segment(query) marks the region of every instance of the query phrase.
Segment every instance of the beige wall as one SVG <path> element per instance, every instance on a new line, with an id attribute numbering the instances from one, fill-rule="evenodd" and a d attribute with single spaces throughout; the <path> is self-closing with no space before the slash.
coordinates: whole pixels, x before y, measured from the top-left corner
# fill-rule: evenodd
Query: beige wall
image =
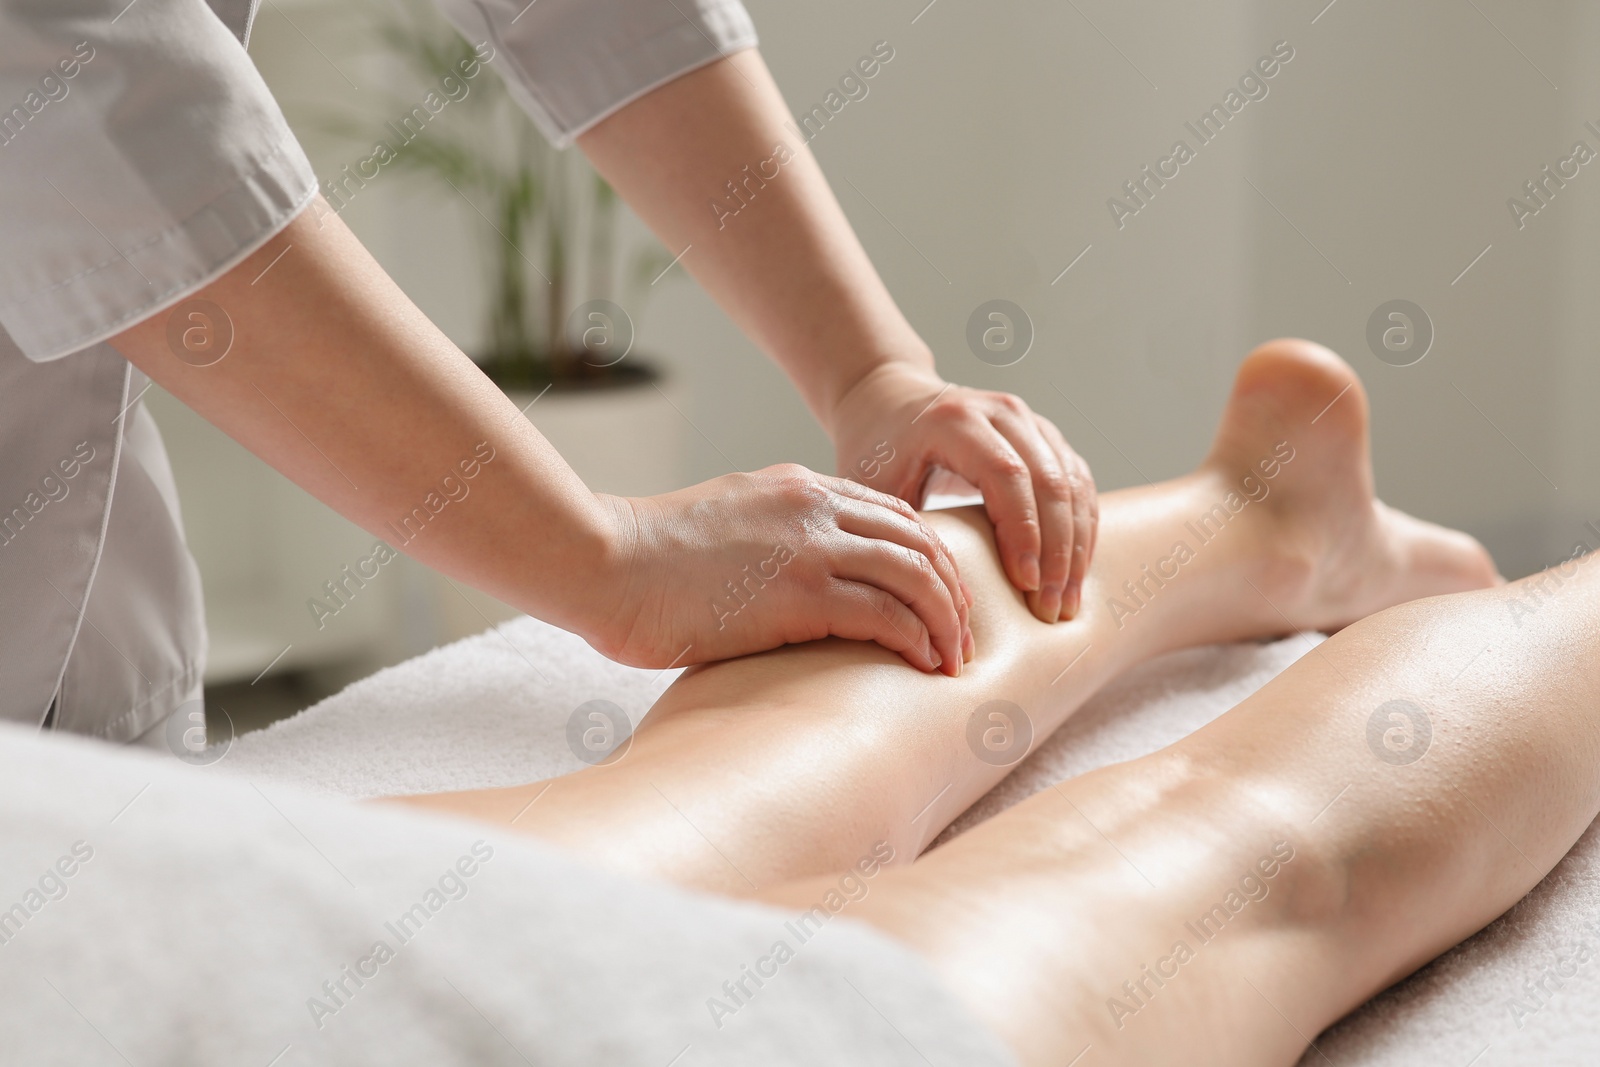
<path id="1" fill-rule="evenodd" d="M 1591 165 L 1519 232 L 1505 201 L 1580 138 L 1600 151 L 1600 137 L 1581 128 L 1586 118 L 1600 119 L 1600 95 L 1591 69 L 1596 19 L 1574 3 L 1381 4 L 1344 0 L 1306 31 L 1302 61 L 1255 149 L 1261 183 L 1352 281 L 1343 285 L 1280 220 L 1261 214 L 1252 221 L 1251 320 L 1262 334 L 1298 331 L 1350 355 L 1372 391 L 1379 490 L 1397 504 L 1471 529 L 1490 542 L 1507 573 L 1525 573 L 1574 543 L 1581 519 L 1598 518 L 1592 456 L 1597 442 L 1591 411 L 1600 385 L 1591 370 L 1594 334 L 1580 325 L 1600 264 L 1585 248 L 1600 185 L 1600 165 Z M 1366 317 L 1380 302 L 1408 297 L 1428 310 L 1437 331 L 1433 351 L 1416 366 L 1394 369 L 1373 358 L 1363 340 Z M 1491 250 L 1456 283 L 1461 270 L 1491 244 Z"/>

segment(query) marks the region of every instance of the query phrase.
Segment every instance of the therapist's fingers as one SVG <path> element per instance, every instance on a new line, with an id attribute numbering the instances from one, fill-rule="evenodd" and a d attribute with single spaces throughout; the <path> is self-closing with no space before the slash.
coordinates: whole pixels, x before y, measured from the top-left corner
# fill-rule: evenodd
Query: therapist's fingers
<path id="1" fill-rule="evenodd" d="M 1072 500 L 1074 532 L 1072 566 L 1063 599 L 1063 618 L 1075 618 L 1081 604 L 1082 587 L 1093 559 L 1098 537 L 1099 508 L 1097 487 L 1088 464 L 1070 446 L 1054 423 L 1044 417 L 1035 415 L 1041 433 L 1054 450 L 1066 469 L 1075 471 Z"/>
<path id="2" fill-rule="evenodd" d="M 834 554 L 833 566 L 836 577 L 882 588 L 911 609 L 922 622 L 945 673 L 957 677 L 964 655 L 966 628 L 958 579 L 943 577 L 934 562 L 935 553 L 920 530 L 884 509 L 862 505 L 856 513 L 840 514 L 839 529 L 855 535 L 854 544 Z"/>
<path id="3" fill-rule="evenodd" d="M 984 498 L 986 512 L 994 525 L 996 541 L 1003 567 L 1012 584 L 1025 592 L 1039 590 L 1041 573 L 1041 541 L 1039 516 L 1030 468 L 1017 451 L 986 417 L 974 416 L 962 423 L 957 432 L 947 432 L 939 447 L 942 464 L 978 487 Z"/>
<path id="4" fill-rule="evenodd" d="M 969 630 L 970 592 L 960 577 L 958 565 L 953 554 L 940 536 L 912 506 L 904 500 L 845 479 L 839 479 L 835 487 L 840 495 L 852 497 L 869 506 L 857 510 L 858 522 L 847 529 L 859 535 L 882 538 L 922 553 L 930 560 L 956 606 L 963 631 Z M 971 636 L 968 632 L 963 635 L 963 643 Z"/>
<path id="5" fill-rule="evenodd" d="M 1059 456 L 1045 439 L 1031 411 L 1002 409 L 991 416 L 995 427 L 1008 441 L 1028 468 L 1040 526 L 1040 587 L 1026 597 L 1029 608 L 1042 621 L 1054 623 L 1062 617 L 1063 597 L 1072 567 L 1074 543 L 1073 502 L 1074 484 Z"/>
<path id="6" fill-rule="evenodd" d="M 906 604 L 876 585 L 835 578 L 830 580 L 829 592 L 835 606 L 829 617 L 829 633 L 842 638 L 874 642 L 901 655 L 908 663 L 922 671 L 938 670 L 942 664 L 932 645 L 928 632 L 919 618 Z"/>

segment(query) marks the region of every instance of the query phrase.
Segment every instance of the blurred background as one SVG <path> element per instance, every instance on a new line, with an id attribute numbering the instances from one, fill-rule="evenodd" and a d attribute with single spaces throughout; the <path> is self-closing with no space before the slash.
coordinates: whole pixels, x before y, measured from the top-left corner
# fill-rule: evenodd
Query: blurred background
<path id="1" fill-rule="evenodd" d="M 1258 341 L 1293 334 L 1326 343 L 1355 364 L 1372 396 L 1378 491 L 1391 504 L 1478 535 L 1513 578 L 1560 559 L 1600 517 L 1600 364 L 1593 357 L 1600 275 L 1600 166 L 1571 162 L 1578 141 L 1600 153 L 1600 9 L 1568 2 L 1248 0 L 978 4 L 968 0 L 745 0 L 762 36 L 762 51 L 796 115 L 820 105 L 854 63 L 885 41 L 895 56 L 811 143 L 866 248 L 949 380 L 1017 393 L 1060 426 L 1106 490 L 1185 472 L 1207 445 L 1236 361 Z M 626 381 L 581 391 L 516 390 L 529 415 L 595 489 L 639 495 L 787 460 L 831 471 L 832 449 L 786 381 L 590 175 L 576 152 L 552 153 L 495 110 L 488 72 L 476 104 L 445 107 L 416 143 L 438 149 L 415 165 L 386 166 L 349 197 L 340 214 L 410 297 L 468 354 L 494 353 L 510 289 L 525 289 L 521 314 L 536 333 L 593 298 L 620 304 L 635 331 L 627 362 L 659 368 L 658 388 Z M 155 389 L 148 400 L 167 438 L 206 592 L 213 640 L 207 694 L 244 728 L 302 706 L 354 678 L 510 616 L 507 607 L 400 560 L 321 625 L 307 602 L 374 542 Z M 426 19 L 397 34 L 392 0 L 268 0 L 256 21 L 250 51 L 324 180 L 335 180 L 426 92 L 426 41 L 450 48 L 450 30 Z M 1198 123 L 1273 48 L 1293 56 L 1165 185 L 1136 201 L 1124 190 Z M 472 181 L 472 153 L 517 163 L 552 193 L 518 219 L 517 253 L 528 265 L 565 271 L 558 302 L 535 277 L 507 280 L 506 182 Z M 978 358 L 966 341 L 969 317 L 994 298 L 1015 303 L 1031 325 L 1033 344 L 1018 362 Z"/>

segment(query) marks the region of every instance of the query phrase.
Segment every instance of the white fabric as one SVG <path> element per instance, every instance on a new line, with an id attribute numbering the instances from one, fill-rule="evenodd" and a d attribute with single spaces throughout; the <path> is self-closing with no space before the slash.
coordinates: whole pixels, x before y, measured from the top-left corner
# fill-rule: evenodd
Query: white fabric
<path id="1" fill-rule="evenodd" d="M 52 728 L 120 742 L 138 738 L 180 708 L 202 714 L 203 677 L 208 646 L 199 570 L 187 548 L 176 489 L 159 428 L 141 400 L 122 416 L 126 429 L 98 569 L 88 597 L 84 620 L 62 676 Z M 130 375 L 130 391 L 142 388 L 146 376 L 134 369 Z"/>
<path id="2" fill-rule="evenodd" d="M 515 98 L 551 142 L 563 148 L 589 128 L 628 103 L 691 70 L 758 43 L 754 26 L 739 0 L 505 0 L 435 0 L 438 7 L 470 41 L 491 40 L 498 54 L 495 62 Z"/>
<path id="3" fill-rule="evenodd" d="M 815 922 L 803 940 L 788 929 L 797 913 L 697 895 L 593 871 L 522 836 L 406 810 L 357 806 L 191 768 L 167 756 L 4 726 L 0 732 L 0 1061 L 9 1064 L 326 1067 L 596 1067 L 743 1067 L 750 1064 L 1005 1067 L 1012 1060 L 909 952 L 840 913 Z M 743 978 L 748 995 L 731 1014 L 712 1015 L 707 1002 Z M 780 939 L 791 945 L 787 960 L 763 965 Z M 751 967 L 768 972 L 760 987 L 744 976 Z"/>
<path id="4" fill-rule="evenodd" d="M 46 360 L 76 352 L 153 314 L 219 275 L 277 232 L 307 204 L 317 189 L 311 168 L 236 34 L 203 0 L 80 0 L 72 5 L 0 0 L 0 188 L 7 189 L 0 216 L 0 323 L 29 359 Z"/>
<path id="5" fill-rule="evenodd" d="M 103 340 L 210 281 L 277 232 L 315 193 L 314 175 L 242 46 L 252 9 L 248 0 L 85 0 L 71 4 L 0 0 L 0 189 L 0 384 L 0 599 L 10 608 L 0 628 L 0 719 L 39 725 L 53 705 L 52 727 L 126 742 L 189 700 L 198 701 L 207 645 L 198 573 L 187 550 L 167 457 L 152 420 L 138 399 L 147 381 Z M 61 478 L 62 464 L 76 454 L 92 456 L 71 479 Z"/>
<path id="6" fill-rule="evenodd" d="M 332 795 L 360 798 L 515 785 L 577 771 L 585 766 L 566 744 L 566 720 L 581 704 L 597 698 L 615 702 L 636 726 L 654 701 L 682 670 L 644 671 L 607 661 L 577 636 L 525 616 L 496 629 L 429 652 L 361 680 L 301 714 L 239 737 L 218 767 L 262 781 L 280 781 Z"/>
<path id="7" fill-rule="evenodd" d="M 566 746 L 565 722 L 573 710 L 590 699 L 612 699 L 636 722 L 676 672 L 639 671 L 608 662 L 570 635 L 526 617 L 379 673 L 285 722 L 240 738 L 219 766 L 259 781 L 301 782 L 331 793 L 357 797 L 510 785 L 575 770 L 582 765 Z M 1508 914 L 1396 987 L 1380 994 L 1322 1036 L 1301 1067 L 1435 1067 L 1439 1064 L 1482 1067 L 1518 1064 L 1580 1064 L 1600 1060 L 1600 879 L 1600 838 L 1592 828 L 1548 878 Z M 951 827 L 957 833 L 1063 778 L 1151 752 L 1191 732 L 1248 696 L 1321 639 L 1305 635 L 1273 644 L 1208 647 L 1170 655 L 1132 672 L 1100 693 Z M 1546 992 L 1533 993 L 1527 984 L 1543 980 Z"/>
<path id="8" fill-rule="evenodd" d="M 198 702 L 206 645 L 199 575 L 186 547 L 171 473 L 158 431 L 139 397 L 147 379 L 107 345 L 98 344 L 70 359 L 39 363 L 27 359 L 0 332 L 0 514 L 0 601 L 10 608 L 0 623 L 0 719 L 39 726 L 54 702 L 53 727 L 123 741 L 134 738 L 189 699 Z"/>

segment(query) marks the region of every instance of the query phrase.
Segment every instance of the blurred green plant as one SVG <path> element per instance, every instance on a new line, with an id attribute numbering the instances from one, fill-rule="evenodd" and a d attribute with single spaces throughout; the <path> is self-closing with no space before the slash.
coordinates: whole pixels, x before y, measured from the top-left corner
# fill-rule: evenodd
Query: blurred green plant
<path id="1" fill-rule="evenodd" d="M 555 149 L 536 129 L 493 69 L 500 57 L 482 64 L 476 77 L 465 79 L 461 72 L 480 59 L 473 46 L 424 3 L 401 0 L 374 17 L 373 31 L 388 55 L 399 61 L 408 86 L 385 94 L 383 106 L 390 115 L 408 115 L 429 92 L 443 94 L 447 77 L 468 88 L 413 138 L 394 146 L 395 123 L 376 127 L 373 110 L 322 113 L 316 123 L 324 132 L 366 145 L 389 144 L 395 150 L 383 167 L 443 183 L 472 204 L 490 262 L 485 351 L 475 355 L 478 364 L 504 389 L 543 388 L 571 389 L 654 380 L 659 372 L 641 360 L 591 359 L 580 338 L 566 336 L 566 318 L 579 288 L 575 275 L 582 259 L 584 300 L 609 299 L 631 310 L 641 307 L 650 282 L 672 261 L 653 241 L 632 253 L 617 297 L 617 195 L 579 153 Z"/>

